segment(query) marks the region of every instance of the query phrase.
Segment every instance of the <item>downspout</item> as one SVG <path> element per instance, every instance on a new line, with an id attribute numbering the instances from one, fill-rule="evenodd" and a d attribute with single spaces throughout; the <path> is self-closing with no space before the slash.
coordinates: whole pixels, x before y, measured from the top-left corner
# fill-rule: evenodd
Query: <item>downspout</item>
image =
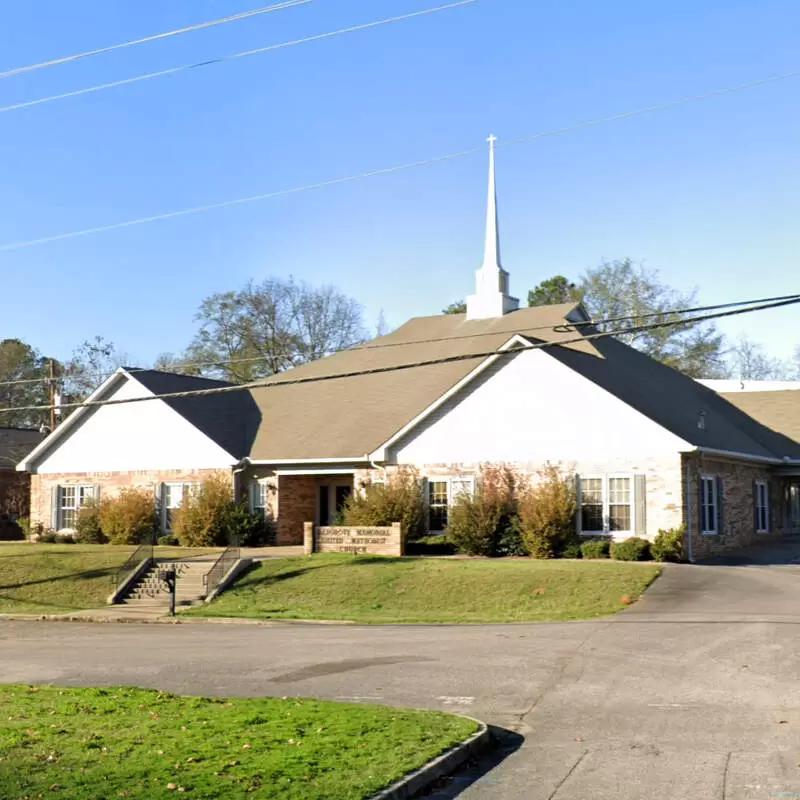
<path id="1" fill-rule="evenodd" d="M 232 470 L 232 489 L 234 502 L 238 503 L 239 496 L 237 476 L 244 471 L 249 464 L 249 459 L 244 456 Z"/>
<path id="2" fill-rule="evenodd" d="M 371 458 L 370 458 L 369 454 L 365 453 L 365 458 L 373 469 L 381 471 L 383 476 L 384 483 L 386 480 L 386 467 L 378 464 Z"/>
<path id="3" fill-rule="evenodd" d="M 686 504 L 686 519 L 687 557 L 689 563 L 694 563 L 692 547 L 692 532 L 691 507 L 692 505 L 690 492 L 692 484 L 690 474 L 689 461 L 687 458 L 686 469 L 686 486 L 685 490 Z"/>

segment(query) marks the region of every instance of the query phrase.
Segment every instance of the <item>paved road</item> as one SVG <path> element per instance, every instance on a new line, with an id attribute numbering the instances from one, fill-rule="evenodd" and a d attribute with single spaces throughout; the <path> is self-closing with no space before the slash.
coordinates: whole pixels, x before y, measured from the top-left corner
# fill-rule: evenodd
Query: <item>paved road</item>
<path id="1" fill-rule="evenodd" d="M 397 626 L 393 627 L 93 624 L 0 621 L 0 681 L 53 682 L 66 685 L 133 684 L 182 692 L 241 695 L 309 696 L 463 711 L 519 735 L 506 737 L 505 757 L 499 764 L 483 763 L 459 775 L 432 796 L 488 800 L 680 799 L 749 800 L 800 795 L 800 566 L 680 566 L 671 566 L 638 605 L 609 620 L 558 624 L 498 626 Z"/>

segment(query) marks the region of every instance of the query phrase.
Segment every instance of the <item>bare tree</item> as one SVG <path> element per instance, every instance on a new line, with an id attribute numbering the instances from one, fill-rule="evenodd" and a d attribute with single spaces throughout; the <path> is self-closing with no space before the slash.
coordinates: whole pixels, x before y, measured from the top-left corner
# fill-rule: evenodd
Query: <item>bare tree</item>
<path id="1" fill-rule="evenodd" d="M 185 362 L 215 362 L 201 368 L 202 374 L 242 382 L 277 373 L 359 343 L 366 338 L 362 310 L 358 303 L 331 286 L 315 287 L 289 279 L 270 278 L 260 283 L 249 282 L 242 290 L 214 294 L 204 300 L 196 316 L 200 328 L 185 354 Z"/>
<path id="2" fill-rule="evenodd" d="M 792 370 L 790 365 L 769 355 L 761 344 L 742 334 L 731 352 L 730 369 L 731 377 L 747 380 L 787 380 L 791 378 Z"/>

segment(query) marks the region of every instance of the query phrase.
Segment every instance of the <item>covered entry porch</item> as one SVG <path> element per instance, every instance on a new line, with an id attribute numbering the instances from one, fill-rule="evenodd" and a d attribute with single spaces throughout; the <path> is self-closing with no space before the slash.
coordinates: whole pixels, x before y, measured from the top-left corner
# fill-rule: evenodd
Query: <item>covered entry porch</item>
<path id="1" fill-rule="evenodd" d="M 311 470 L 278 470 L 277 475 L 277 513 L 278 543 L 283 544 L 303 544 L 303 523 L 312 521 L 317 527 L 334 524 L 347 500 L 353 492 L 355 469 L 341 469 L 322 472 Z"/>

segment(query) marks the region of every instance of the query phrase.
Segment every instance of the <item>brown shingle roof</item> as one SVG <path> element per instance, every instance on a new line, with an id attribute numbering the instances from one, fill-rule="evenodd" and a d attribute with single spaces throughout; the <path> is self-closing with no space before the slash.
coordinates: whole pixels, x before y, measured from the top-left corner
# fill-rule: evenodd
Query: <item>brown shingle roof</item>
<path id="1" fill-rule="evenodd" d="M 262 417 L 250 455 L 254 461 L 302 459 L 356 458 L 373 451 L 427 408 L 484 361 L 484 356 L 454 362 L 416 367 L 410 369 L 251 391 Z M 559 329 L 576 310 L 576 303 L 519 309 L 500 318 L 467 321 L 464 314 L 414 318 L 392 333 L 363 345 L 302 366 L 272 378 L 270 382 L 372 369 L 481 352 L 494 352 L 517 333 L 530 331 L 530 337 L 548 341 L 562 341 L 575 337 L 575 331 Z M 579 342 L 566 347 L 596 358 L 599 354 L 590 342 Z"/>
<path id="2" fill-rule="evenodd" d="M 780 390 L 763 392 L 730 392 L 722 395 L 731 403 L 773 431 L 800 442 L 800 390 Z"/>

